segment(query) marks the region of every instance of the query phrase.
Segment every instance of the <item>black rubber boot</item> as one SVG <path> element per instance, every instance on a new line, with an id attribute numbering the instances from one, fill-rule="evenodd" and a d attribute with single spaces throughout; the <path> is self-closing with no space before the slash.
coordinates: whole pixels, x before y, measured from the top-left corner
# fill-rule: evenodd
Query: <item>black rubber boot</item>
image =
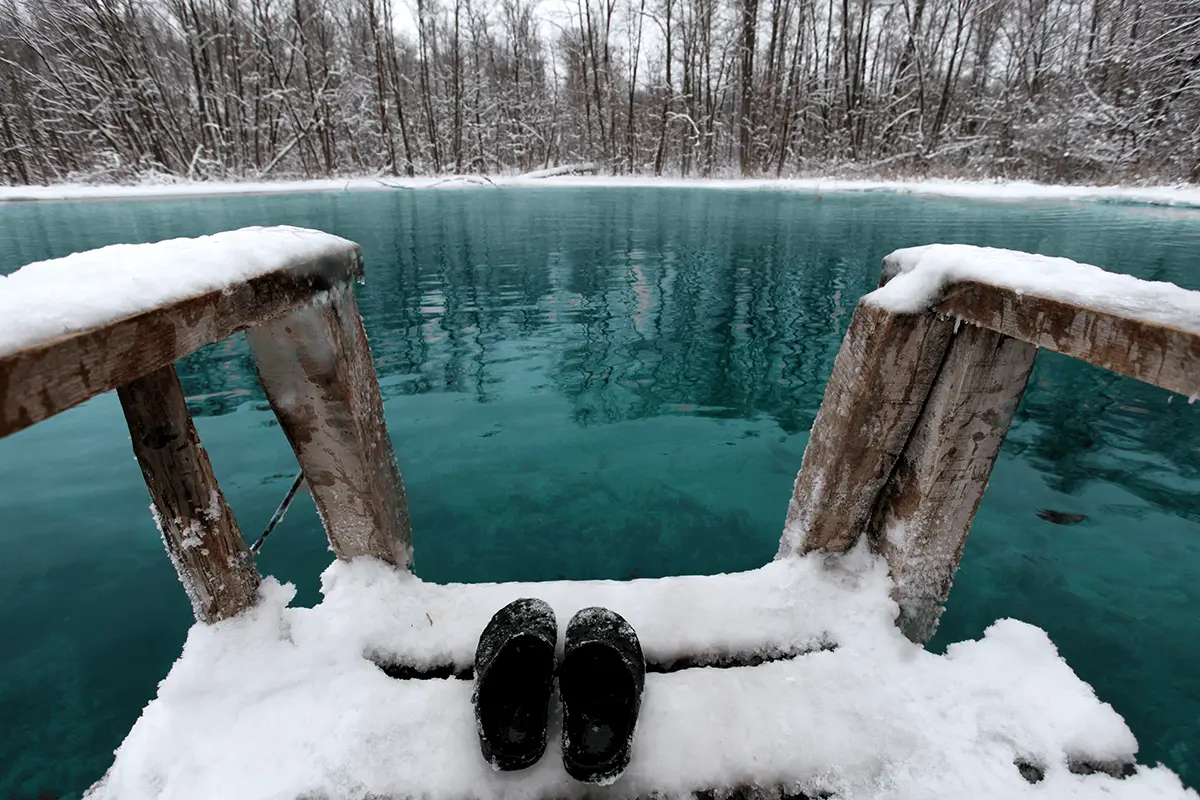
<path id="1" fill-rule="evenodd" d="M 555 615 L 548 604 L 537 598 L 521 598 L 509 604 L 496 613 L 481 634 L 475 655 L 473 701 L 482 754 L 494 769 L 505 771 L 524 769 L 534 764 L 543 755 L 547 738 L 548 705 L 552 690 L 555 667 L 555 646 L 558 631 Z"/>
<path id="2" fill-rule="evenodd" d="M 572 619 L 566 631 L 565 654 L 558 675 L 563 714 L 562 747 L 565 770 L 576 780 L 607 786 L 618 779 L 630 761 L 633 740 L 645 679 L 645 661 L 637 634 L 625 619 L 609 609 L 594 607 L 581 610 Z"/>

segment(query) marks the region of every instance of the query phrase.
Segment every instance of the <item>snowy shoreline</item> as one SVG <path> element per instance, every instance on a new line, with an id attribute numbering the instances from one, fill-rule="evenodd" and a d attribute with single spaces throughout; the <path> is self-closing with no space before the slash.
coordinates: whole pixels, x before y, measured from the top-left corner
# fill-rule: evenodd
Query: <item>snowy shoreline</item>
<path id="1" fill-rule="evenodd" d="M 671 178 L 626 176 L 507 176 L 485 177 L 469 176 L 414 178 L 366 178 L 252 182 L 193 182 L 129 185 L 98 185 L 0 186 L 0 203 L 107 200 L 198 198 L 224 196 L 430 189 L 607 187 L 626 188 L 707 188 L 711 189 L 792 191 L 812 194 L 879 191 L 903 194 L 989 200 L 1100 201 L 1200 209 L 1200 186 L 1084 186 L 1039 184 L 1021 181 L 964 181 L 940 180 L 892 181 L 830 178 L 776 179 Z"/>

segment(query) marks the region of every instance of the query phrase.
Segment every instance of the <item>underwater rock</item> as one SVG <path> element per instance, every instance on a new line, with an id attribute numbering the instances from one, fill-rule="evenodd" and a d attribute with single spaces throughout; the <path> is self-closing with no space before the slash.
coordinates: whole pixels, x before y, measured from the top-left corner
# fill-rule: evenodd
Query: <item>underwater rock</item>
<path id="1" fill-rule="evenodd" d="M 1037 512 L 1038 517 L 1054 524 L 1063 525 L 1071 525 L 1078 524 L 1089 518 L 1083 514 L 1073 514 L 1050 509 L 1042 509 Z"/>

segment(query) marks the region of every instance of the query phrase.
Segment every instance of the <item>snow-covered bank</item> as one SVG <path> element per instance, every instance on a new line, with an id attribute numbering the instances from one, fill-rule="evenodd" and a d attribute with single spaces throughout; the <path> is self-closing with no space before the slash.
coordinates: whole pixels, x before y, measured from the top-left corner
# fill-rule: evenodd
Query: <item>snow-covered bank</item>
<path id="1" fill-rule="evenodd" d="M 284 194 L 344 191 L 375 191 L 425 189 L 570 187 L 654 187 L 797 191 L 811 194 L 876 191 L 972 199 L 1074 201 L 1100 201 L 1200 208 L 1200 186 L 1083 186 L 1038 184 L 1030 182 L 925 180 L 903 181 L 858 180 L 836 178 L 772 179 L 690 179 L 625 176 L 579 176 L 557 175 L 542 177 L 533 174 L 520 176 L 464 176 L 413 178 L 366 178 L 263 182 L 183 182 L 124 186 L 109 185 L 0 186 L 0 202 L 202 197 L 247 194 Z"/>
<path id="2" fill-rule="evenodd" d="M 1076 774 L 1080 764 L 1127 764 L 1137 749 L 1134 738 L 1120 716 L 1071 671 L 1042 630 L 1010 619 L 994 624 L 981 640 L 952 645 L 944 656 L 928 652 L 899 634 L 885 564 L 861 551 L 830 562 L 817 555 L 780 561 L 749 573 L 651 580 L 436 586 L 368 559 L 331 565 L 323 577 L 324 602 L 312 609 L 287 608 L 292 589 L 267 580 L 259 607 L 240 618 L 192 629 L 182 655 L 120 748 L 110 773 L 88 794 L 93 800 L 214 797 L 583 798 L 677 797 L 697 790 L 760 786 L 841 798 L 1200 798 L 1165 767 L 1138 767 L 1129 778 Z M 542 597 L 555 609 L 561 627 L 583 605 L 603 604 L 625 615 L 639 632 L 649 660 L 667 662 L 687 653 L 779 652 L 818 641 L 837 645 L 762 666 L 687 669 L 648 676 L 631 766 L 616 784 L 602 790 L 569 780 L 563 768 L 555 735 L 538 765 L 517 773 L 494 773 L 479 754 L 469 681 L 452 679 L 397 680 L 384 675 L 369 656 L 424 666 L 469 664 L 479 632 L 495 610 L 520 595 Z M 1029 784 L 1016 764 L 1041 777 Z"/>

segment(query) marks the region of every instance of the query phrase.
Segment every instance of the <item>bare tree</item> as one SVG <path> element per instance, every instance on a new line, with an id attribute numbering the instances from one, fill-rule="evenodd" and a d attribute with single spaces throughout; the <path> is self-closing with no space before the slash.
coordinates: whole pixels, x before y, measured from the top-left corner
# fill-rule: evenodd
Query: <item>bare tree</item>
<path id="1" fill-rule="evenodd" d="M 1200 180 L 1200 20 L 1193 0 L 768 0 L 575 0 L 564 12 L 547 16 L 533 0 L 414 0 L 412 27 L 393 18 L 393 0 L 0 0 L 0 181 L 7 183 L 134 180 L 160 174 L 194 179 L 351 174 L 521 171 L 587 160 L 614 170 L 680 174 L 929 173 L 1071 180 Z"/>

